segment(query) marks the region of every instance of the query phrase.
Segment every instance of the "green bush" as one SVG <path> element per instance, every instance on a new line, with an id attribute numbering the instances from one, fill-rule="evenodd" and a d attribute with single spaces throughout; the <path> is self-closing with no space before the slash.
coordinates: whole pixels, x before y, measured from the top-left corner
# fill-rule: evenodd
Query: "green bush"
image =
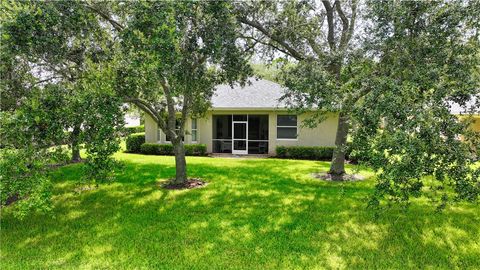
<path id="1" fill-rule="evenodd" d="M 165 144 L 149 143 L 145 143 L 141 145 L 141 152 L 142 154 L 151 155 L 173 155 L 173 145 L 171 144 Z"/>
<path id="2" fill-rule="evenodd" d="M 124 136 L 128 136 L 132 134 L 145 132 L 145 128 L 144 125 L 140 125 L 140 126 L 129 127 L 125 127 L 124 130 L 123 134 Z"/>
<path id="3" fill-rule="evenodd" d="M 145 133 L 135 133 L 130 135 L 129 135 L 126 140 L 126 152 L 133 153 L 141 153 L 141 145 L 145 143 Z"/>
<path id="4" fill-rule="evenodd" d="M 282 158 L 298 159 L 319 160 L 331 160 L 334 151 L 334 147 L 317 147 L 295 146 L 277 146 L 276 149 L 277 157 Z"/>
<path id="5" fill-rule="evenodd" d="M 148 155 L 174 155 L 174 150 L 172 144 L 165 144 L 149 143 L 145 143 L 141 145 L 141 153 Z M 184 145 L 185 149 L 185 154 L 188 156 L 205 156 L 207 153 L 205 144 L 191 144 L 187 145 Z"/>
<path id="6" fill-rule="evenodd" d="M 207 155 L 207 148 L 205 144 L 188 144 L 190 145 L 185 145 L 185 151 L 187 156 L 203 156 Z"/>

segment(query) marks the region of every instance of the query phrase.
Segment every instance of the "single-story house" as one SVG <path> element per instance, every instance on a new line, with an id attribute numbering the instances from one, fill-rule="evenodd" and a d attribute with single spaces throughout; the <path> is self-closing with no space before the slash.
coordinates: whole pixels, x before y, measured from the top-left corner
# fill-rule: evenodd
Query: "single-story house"
<path id="1" fill-rule="evenodd" d="M 184 140 L 185 144 L 206 144 L 208 153 L 257 154 L 264 154 L 275 155 L 276 146 L 334 146 L 338 122 L 338 114 L 330 113 L 325 120 L 314 128 L 303 127 L 302 122 L 308 115 L 308 113 L 297 115 L 290 113 L 284 102 L 279 100 L 284 94 L 285 89 L 273 81 L 251 79 L 251 84 L 244 87 L 239 86 L 232 88 L 227 85 L 218 86 L 212 99 L 212 107 L 202 119 L 188 119 L 186 123 L 186 134 Z M 145 138 L 147 143 L 170 143 L 168 138 L 151 117 L 145 114 Z"/>

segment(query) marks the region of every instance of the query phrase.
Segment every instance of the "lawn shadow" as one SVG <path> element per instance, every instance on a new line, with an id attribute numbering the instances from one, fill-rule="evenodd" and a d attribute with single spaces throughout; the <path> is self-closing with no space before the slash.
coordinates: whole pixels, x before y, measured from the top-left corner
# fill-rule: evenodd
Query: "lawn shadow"
<path id="1" fill-rule="evenodd" d="M 480 239 L 478 209 L 466 208 L 451 209 L 440 215 L 434 213 L 432 208 L 416 204 L 406 214 L 393 210 L 376 219 L 366 207 L 365 198 L 372 189 L 372 182 L 338 183 L 321 182 L 308 176 L 312 171 L 328 170 L 328 163 L 285 160 L 232 160 L 221 159 L 217 162 L 189 158 L 189 176 L 205 179 L 210 184 L 200 189 L 173 191 L 158 188 L 157 181 L 171 178 L 175 171 L 172 163 L 139 163 L 125 162 L 124 170 L 118 174 L 116 182 L 85 193 L 77 194 L 70 189 L 79 176 L 80 165 L 72 165 L 56 174 L 55 205 L 53 216 L 37 215 L 18 223 L 8 213 L 2 220 L 2 238 L 12 242 L 2 248 L 2 260 L 9 266 L 26 266 L 21 268 L 83 267 L 96 268 L 281 268 L 430 268 L 470 267 L 479 262 L 478 243 L 474 239 Z"/>

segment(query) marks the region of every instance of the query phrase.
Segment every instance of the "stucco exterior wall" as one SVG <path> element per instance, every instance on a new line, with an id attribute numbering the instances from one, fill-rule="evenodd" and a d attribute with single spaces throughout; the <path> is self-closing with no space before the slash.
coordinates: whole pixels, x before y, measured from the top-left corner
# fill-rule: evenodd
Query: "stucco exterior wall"
<path id="1" fill-rule="evenodd" d="M 283 111 L 261 110 L 233 110 L 229 111 L 223 110 L 214 111 L 208 111 L 205 117 L 197 120 L 197 143 L 206 144 L 208 152 L 212 152 L 212 114 L 221 115 L 243 114 L 262 115 L 269 115 L 269 155 L 275 155 L 275 150 L 277 145 L 288 146 L 335 146 L 335 138 L 338 122 L 338 114 L 331 113 L 322 123 L 318 124 L 316 128 L 311 128 L 303 127 L 302 122 L 310 115 L 306 114 L 299 115 L 297 119 L 298 131 L 298 135 L 297 139 L 277 139 L 277 115 L 284 115 L 289 113 Z M 157 124 L 147 114 L 145 117 L 145 125 L 146 141 L 153 143 L 168 143 L 165 139 L 165 134 L 160 131 L 160 140 L 157 139 Z M 185 137 L 185 144 L 196 143 L 191 141 L 191 122 L 189 119 L 186 124 L 187 135 Z"/>
<path id="2" fill-rule="evenodd" d="M 156 143 L 157 141 L 157 133 L 158 127 L 156 122 L 147 114 L 146 113 L 144 117 L 145 123 L 144 121 L 145 133 L 145 141 L 148 143 Z"/>
<path id="3" fill-rule="evenodd" d="M 474 123 L 472 123 L 471 127 L 474 131 L 479 132 L 480 132 L 480 116 L 476 116 L 474 119 Z"/>
<path id="4" fill-rule="evenodd" d="M 166 140 L 166 136 L 163 131 L 159 131 L 157 123 L 147 114 L 145 114 L 145 138 L 146 142 L 151 143 L 170 143 Z M 192 142 L 191 129 L 191 119 L 187 119 L 186 126 L 186 134 L 184 140 L 184 144 L 200 143 L 200 139 L 198 134 L 197 137 L 197 142 Z M 197 134 L 200 129 L 200 123 L 201 122 L 200 118 L 197 122 Z"/>

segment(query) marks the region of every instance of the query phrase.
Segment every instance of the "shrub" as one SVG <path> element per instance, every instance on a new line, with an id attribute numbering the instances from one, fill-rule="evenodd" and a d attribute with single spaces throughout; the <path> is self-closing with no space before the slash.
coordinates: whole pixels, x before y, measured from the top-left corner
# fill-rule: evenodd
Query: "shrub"
<path id="1" fill-rule="evenodd" d="M 334 147 L 317 147 L 295 146 L 277 146 L 276 149 L 277 157 L 282 158 L 298 159 L 321 160 L 329 160 L 332 158 Z"/>
<path id="2" fill-rule="evenodd" d="M 187 156 L 203 156 L 207 155 L 207 148 L 205 144 L 188 144 L 190 145 L 185 145 L 185 151 Z"/>
<path id="3" fill-rule="evenodd" d="M 147 143 L 143 143 L 141 146 L 141 152 L 142 154 L 151 155 L 173 155 L 173 145 L 171 144 L 167 144 Z"/>
<path id="4" fill-rule="evenodd" d="M 141 153 L 141 145 L 145 143 L 145 133 L 136 133 L 128 136 L 126 140 L 126 152 L 133 153 Z"/>
<path id="5" fill-rule="evenodd" d="M 141 153 L 149 155 L 174 155 L 174 151 L 173 146 L 172 144 L 165 144 L 149 143 L 145 143 L 141 145 Z M 188 156 L 205 156 L 207 153 L 205 144 L 191 144 L 187 145 L 184 145 L 185 149 L 185 154 Z"/>
<path id="6" fill-rule="evenodd" d="M 132 134 L 145 132 L 145 128 L 144 125 L 140 125 L 140 126 L 129 127 L 125 127 L 124 130 L 123 134 L 124 136 L 128 136 Z"/>

